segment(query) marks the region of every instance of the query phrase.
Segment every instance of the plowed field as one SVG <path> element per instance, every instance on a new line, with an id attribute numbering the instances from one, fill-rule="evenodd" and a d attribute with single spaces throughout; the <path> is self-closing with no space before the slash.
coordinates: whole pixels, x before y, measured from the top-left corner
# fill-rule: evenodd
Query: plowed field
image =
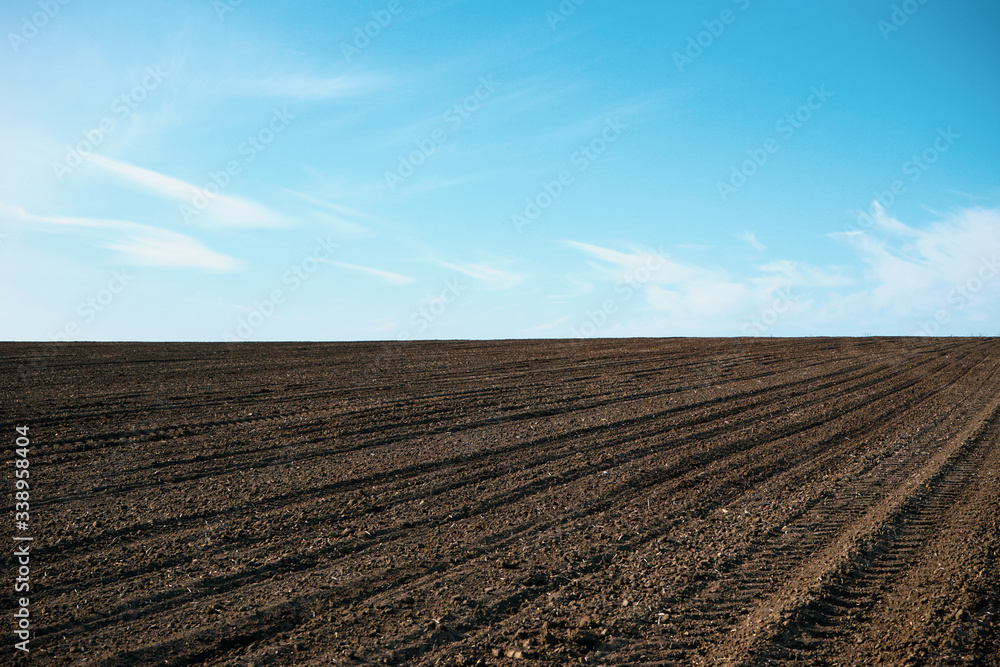
<path id="1" fill-rule="evenodd" d="M 31 654 L 23 657 L 9 630 L 0 663 L 116 665 L 761 664 L 859 665 L 1000 664 L 1000 342 L 995 339 L 822 338 L 207 345 L 203 344 L 0 345 L 0 416 L 7 439 L 5 534 L 15 535 L 13 508 L 15 424 L 31 428 Z M 5 589 L 12 591 L 17 566 L 7 557 Z M 13 591 L 3 621 L 13 630 Z"/>

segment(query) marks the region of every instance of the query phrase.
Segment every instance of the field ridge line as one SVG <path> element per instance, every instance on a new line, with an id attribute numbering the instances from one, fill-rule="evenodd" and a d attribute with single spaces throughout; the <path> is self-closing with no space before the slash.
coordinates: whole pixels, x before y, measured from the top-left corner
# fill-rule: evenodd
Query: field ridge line
<path id="1" fill-rule="evenodd" d="M 870 549 L 866 545 L 875 542 L 883 527 L 906 510 L 906 506 L 930 488 L 934 481 L 944 476 L 950 466 L 980 440 L 1000 417 L 1000 395 L 980 411 L 951 441 L 951 445 L 942 448 L 922 467 L 891 492 L 889 497 L 873 507 L 840 537 L 807 563 L 797 569 L 782 586 L 761 601 L 739 626 L 733 629 L 731 638 L 715 647 L 700 664 L 751 664 L 754 656 L 777 636 L 781 621 L 792 617 L 796 611 L 821 598 L 832 578 L 849 567 L 854 560 Z"/>

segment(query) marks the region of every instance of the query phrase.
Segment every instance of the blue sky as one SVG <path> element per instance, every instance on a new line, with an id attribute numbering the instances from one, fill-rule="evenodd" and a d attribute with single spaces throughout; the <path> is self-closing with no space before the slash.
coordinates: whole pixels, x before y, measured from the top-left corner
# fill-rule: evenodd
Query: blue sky
<path id="1" fill-rule="evenodd" d="M 10 0 L 0 8 L 4 42 L 0 47 L 0 338 L 11 340 L 356 340 L 650 336 L 1000 334 L 1000 134 L 999 5 L 987 2 L 771 2 L 728 0 L 677 3 L 583 0 L 489 3 L 464 1 L 288 2 L 213 0 L 132 3 Z"/>

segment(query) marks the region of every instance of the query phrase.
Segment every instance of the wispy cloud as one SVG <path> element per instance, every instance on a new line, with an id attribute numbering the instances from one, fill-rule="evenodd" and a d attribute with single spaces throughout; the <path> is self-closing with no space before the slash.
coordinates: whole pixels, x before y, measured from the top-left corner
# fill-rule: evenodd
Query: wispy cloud
<path id="1" fill-rule="evenodd" d="M 380 319 L 369 320 L 364 323 L 358 323 L 355 328 L 356 331 L 363 333 L 376 333 L 381 334 L 398 331 L 399 327 L 399 323 L 394 318 L 378 318 Z"/>
<path id="2" fill-rule="evenodd" d="M 327 231 L 331 231 L 341 236 L 355 239 L 367 236 L 371 233 L 369 229 L 363 226 L 345 219 L 339 216 L 320 211 L 311 214 L 311 218 L 316 222 L 322 225 Z"/>
<path id="3" fill-rule="evenodd" d="M 0 205 L 0 217 L 14 222 L 30 223 L 33 229 L 43 226 L 63 232 L 70 231 L 95 234 L 103 238 L 96 245 L 125 255 L 130 264 L 173 268 L 199 269 L 215 272 L 232 272 L 240 270 L 242 264 L 236 259 L 209 249 L 192 237 L 150 225 L 121 220 L 67 216 L 34 215 L 22 208 Z"/>
<path id="4" fill-rule="evenodd" d="M 415 282 L 413 278 L 408 276 L 375 268 L 331 260 L 319 260 L 325 263 L 342 268 L 374 276 L 390 284 L 397 285 L 406 285 Z"/>
<path id="5" fill-rule="evenodd" d="M 876 206 L 875 225 L 871 230 L 834 233 L 832 237 L 847 242 L 867 267 L 864 288 L 853 295 L 867 305 L 867 309 L 899 314 L 918 313 L 945 303 L 951 291 L 971 280 L 983 280 L 979 273 L 983 266 L 992 266 L 1000 252 L 1000 209 L 968 209 L 957 212 L 922 229 L 906 225 Z M 990 289 L 982 290 L 984 296 L 1000 294 L 1000 280 L 990 281 Z"/>
<path id="6" fill-rule="evenodd" d="M 572 291 L 565 293 L 550 294 L 546 297 L 549 301 L 559 303 L 570 301 L 584 295 L 593 293 L 595 290 L 595 285 L 592 281 L 579 278 L 573 275 L 566 275 L 561 278 L 560 281 L 569 285 L 572 287 Z"/>
<path id="7" fill-rule="evenodd" d="M 458 272 L 484 283 L 484 289 L 491 290 L 504 290 L 512 288 L 522 283 L 526 279 L 524 275 L 512 273 L 480 264 L 456 264 L 445 262 L 437 262 L 442 266 Z"/>
<path id="8" fill-rule="evenodd" d="M 223 90 L 232 94 L 250 97 L 271 97 L 308 100 L 325 100 L 349 97 L 370 91 L 387 83 L 385 79 L 373 77 L 361 77 L 345 75 L 335 76 L 318 76 L 310 74 L 299 73 L 295 74 L 268 75 L 250 78 L 232 79 L 221 84 Z"/>
<path id="9" fill-rule="evenodd" d="M 748 315 L 773 299 L 775 291 L 789 282 L 786 278 L 754 284 L 760 276 L 737 278 L 717 268 L 673 260 L 666 252 L 637 249 L 627 252 L 574 241 L 562 241 L 563 245 L 576 249 L 597 261 L 587 262 L 602 276 L 606 286 L 615 285 L 631 295 L 635 289 L 645 294 L 646 308 L 654 313 L 666 314 L 673 323 L 690 333 L 703 325 L 708 330 L 735 332 Z M 616 326 L 628 326 L 623 320 Z"/>
<path id="10" fill-rule="evenodd" d="M 744 231 L 737 235 L 737 237 L 745 242 L 759 252 L 764 252 L 767 248 L 759 241 L 757 239 L 754 233 L 750 231 Z"/>
<path id="11" fill-rule="evenodd" d="M 321 208 L 325 208 L 344 216 L 372 220 L 374 218 L 355 208 L 339 204 L 334 203 L 322 198 L 286 188 L 282 188 L 283 191 L 292 196 Z"/>
<path id="12" fill-rule="evenodd" d="M 262 205 L 239 197 L 223 194 L 211 197 L 201 188 L 179 179 L 145 168 L 92 154 L 87 157 L 88 161 L 108 173 L 114 174 L 128 183 L 144 190 L 194 207 L 194 203 L 203 200 L 207 202 L 203 212 L 193 219 L 200 220 L 203 215 L 206 220 L 225 226 L 244 227 L 266 227 L 283 226 L 289 223 L 281 216 Z"/>
<path id="13" fill-rule="evenodd" d="M 648 249 L 635 248 L 630 252 L 624 252 L 600 246 L 564 239 L 561 244 L 581 251 L 598 262 L 587 262 L 592 267 L 604 273 L 607 278 L 615 280 L 644 268 L 648 272 L 654 267 L 648 282 L 665 283 L 702 279 L 710 276 L 712 272 L 693 266 L 680 263 L 673 260 L 665 253 L 661 251 L 655 252 Z"/>
<path id="14" fill-rule="evenodd" d="M 493 171 L 474 173 L 450 179 L 420 178 L 412 184 L 400 189 L 400 193 L 412 195 L 426 193 L 451 188 L 464 186 L 470 183 L 480 182 L 497 175 L 499 171 L 493 170 Z"/>
<path id="15" fill-rule="evenodd" d="M 360 238 L 371 234 L 371 230 L 365 226 L 348 218 L 372 218 L 365 214 L 350 207 L 335 204 L 307 194 L 288 189 L 282 188 L 285 193 L 296 199 L 307 203 L 312 206 L 310 216 L 330 230 L 342 236 L 354 238 Z"/>
<path id="16" fill-rule="evenodd" d="M 749 282 L 769 292 L 782 287 L 798 287 L 821 288 L 846 287 L 854 284 L 845 267 L 819 267 L 792 260 L 776 260 L 756 267 L 761 275 L 749 278 Z"/>
<path id="17" fill-rule="evenodd" d="M 835 333 L 854 332 L 859 325 L 870 331 L 909 333 L 917 330 L 922 322 L 943 312 L 948 322 L 983 320 L 984 309 L 1000 302 L 1000 209 L 967 209 L 950 214 L 929 225 L 917 227 L 903 223 L 875 205 L 874 224 L 867 230 L 835 233 L 830 236 L 850 246 L 858 260 L 846 266 L 816 266 L 794 259 L 776 259 L 736 274 L 699 263 L 683 263 L 666 257 L 660 270 L 651 271 L 643 287 L 649 311 L 668 316 L 659 325 L 670 327 L 662 331 L 697 333 L 739 332 L 747 317 L 755 316 L 783 300 L 778 326 L 788 331 L 814 330 Z M 585 254 L 604 288 L 642 264 L 643 251 L 627 252 L 574 241 L 561 242 Z M 613 332 L 620 335 L 650 331 L 647 319 L 630 322 L 621 318 Z"/>
<path id="18" fill-rule="evenodd" d="M 679 285 L 680 289 L 670 289 L 656 285 L 649 285 L 648 290 L 649 305 L 656 310 L 669 312 L 675 316 L 691 319 L 703 319 L 708 316 L 738 314 L 744 310 L 750 291 L 746 285 L 728 281 L 715 281 L 717 282 Z"/>
<path id="19" fill-rule="evenodd" d="M 129 235 L 125 240 L 105 243 L 105 248 L 126 254 L 133 264 L 177 268 L 200 269 L 222 273 L 239 271 L 242 263 L 235 259 L 210 250 L 192 238 L 170 232 L 159 230 L 157 234 L 137 235 Z"/>
<path id="20" fill-rule="evenodd" d="M 634 263 L 636 259 L 634 255 L 613 250 L 599 246 L 570 240 L 564 240 L 560 242 L 566 246 L 574 248 L 603 261 L 621 266 L 626 266 Z"/>
<path id="21" fill-rule="evenodd" d="M 570 317 L 562 317 L 558 319 L 538 326 L 523 329 L 522 333 L 530 334 L 539 333 L 552 330 L 561 325 L 569 321 Z"/>

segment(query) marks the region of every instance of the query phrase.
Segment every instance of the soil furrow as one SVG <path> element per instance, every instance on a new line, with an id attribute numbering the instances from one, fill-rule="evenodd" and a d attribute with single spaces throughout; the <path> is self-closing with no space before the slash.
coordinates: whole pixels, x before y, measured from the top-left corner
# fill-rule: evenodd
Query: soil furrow
<path id="1" fill-rule="evenodd" d="M 0 351 L 0 421 L 32 426 L 32 661 L 41 664 L 454 664 L 862 664 L 998 664 L 1000 560 L 1000 343 L 991 339 L 707 339 L 306 344 L 6 345 Z"/>

